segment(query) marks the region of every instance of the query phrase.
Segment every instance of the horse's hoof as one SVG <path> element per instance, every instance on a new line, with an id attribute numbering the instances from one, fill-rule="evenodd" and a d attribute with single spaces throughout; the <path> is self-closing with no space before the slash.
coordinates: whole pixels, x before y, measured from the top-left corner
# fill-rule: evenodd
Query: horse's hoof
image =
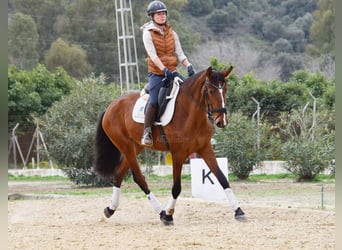
<path id="1" fill-rule="evenodd" d="M 243 222 L 247 221 L 247 216 L 246 218 L 245 214 L 240 207 L 236 210 L 235 211 L 235 216 L 234 216 L 237 221 Z"/>
<path id="2" fill-rule="evenodd" d="M 167 226 L 172 225 L 174 225 L 173 220 L 173 216 L 171 215 L 167 215 L 164 209 L 160 214 L 160 219 L 163 223 L 163 224 Z"/>
<path id="3" fill-rule="evenodd" d="M 113 210 L 108 207 L 107 206 L 104 210 L 104 213 L 107 218 L 109 218 L 114 214 L 115 210 Z"/>

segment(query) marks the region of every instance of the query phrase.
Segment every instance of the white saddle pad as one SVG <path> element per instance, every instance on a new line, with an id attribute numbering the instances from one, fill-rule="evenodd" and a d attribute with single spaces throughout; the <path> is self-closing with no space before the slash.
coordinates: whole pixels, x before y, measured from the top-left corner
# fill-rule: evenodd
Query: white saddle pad
<path id="1" fill-rule="evenodd" d="M 165 98 L 170 99 L 167 105 L 165 110 L 160 119 L 160 122 L 155 122 L 156 125 L 160 125 L 165 126 L 171 122 L 174 112 L 175 105 L 179 90 L 182 81 L 179 77 L 175 77 L 172 90 L 169 96 Z M 146 106 L 149 95 L 143 90 L 141 93 L 141 95 L 137 100 L 134 106 L 132 114 L 132 117 L 134 121 L 140 123 L 144 123 L 145 113 L 144 115 L 145 106 Z"/>

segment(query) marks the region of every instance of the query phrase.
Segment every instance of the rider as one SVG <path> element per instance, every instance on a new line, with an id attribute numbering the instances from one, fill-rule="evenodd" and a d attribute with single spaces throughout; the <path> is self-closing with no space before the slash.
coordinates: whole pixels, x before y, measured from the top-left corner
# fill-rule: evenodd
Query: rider
<path id="1" fill-rule="evenodd" d="M 189 77 L 193 75 L 194 71 L 192 66 L 185 55 L 183 51 L 177 34 L 166 21 L 167 17 L 167 9 L 165 4 L 160 1 L 152 1 L 147 8 L 147 14 L 152 20 L 144 24 L 141 28 L 143 31 L 143 41 L 145 49 L 147 53 L 149 84 L 146 86 L 150 96 L 150 102 L 146 110 L 143 135 L 141 139 L 141 144 L 149 146 L 153 146 L 152 130 L 152 126 L 156 118 L 158 107 L 158 94 L 165 81 L 173 81 L 174 74 L 181 76 L 176 72 L 179 61 L 187 68 Z"/>

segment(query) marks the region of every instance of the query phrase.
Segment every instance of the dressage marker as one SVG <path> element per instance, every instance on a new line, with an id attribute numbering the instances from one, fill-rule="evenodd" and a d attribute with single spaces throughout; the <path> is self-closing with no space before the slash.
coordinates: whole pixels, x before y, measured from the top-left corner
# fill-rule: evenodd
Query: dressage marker
<path id="1" fill-rule="evenodd" d="M 210 170 L 203 159 L 198 158 L 190 160 L 191 176 L 191 189 L 192 197 L 201 199 L 209 201 L 222 201 L 227 199 L 225 193 L 224 193 L 220 184 L 214 174 Z M 228 176 L 228 163 L 227 158 L 217 158 L 218 163 L 219 167 L 225 176 Z"/>

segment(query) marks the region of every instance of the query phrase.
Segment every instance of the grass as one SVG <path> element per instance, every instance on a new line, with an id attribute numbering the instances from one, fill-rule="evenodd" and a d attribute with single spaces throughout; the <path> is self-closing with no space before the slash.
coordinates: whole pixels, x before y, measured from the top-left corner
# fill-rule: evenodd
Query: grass
<path id="1" fill-rule="evenodd" d="M 77 186 L 70 181 L 67 177 L 55 176 L 49 176 L 45 177 L 37 176 L 18 176 L 8 175 L 8 181 L 12 181 L 19 182 L 23 181 L 36 182 L 40 181 L 43 182 L 51 183 L 51 189 L 48 184 L 47 187 L 42 189 L 29 191 L 30 193 L 41 194 L 50 194 L 70 196 L 90 196 L 111 195 L 112 191 L 112 187 L 95 187 Z M 270 175 L 264 174 L 251 175 L 248 180 L 240 180 L 233 174 L 229 174 L 228 179 L 232 182 L 256 183 L 261 182 L 275 182 L 285 180 L 287 179 L 292 182 L 295 182 L 295 176 L 291 174 L 274 174 Z M 169 194 L 173 183 L 172 175 L 162 176 L 152 175 L 145 176 L 151 190 L 158 195 Z M 131 177 L 123 182 L 122 187 L 122 192 L 126 194 L 130 194 L 138 198 L 144 197 L 145 196 Z M 315 180 L 307 183 L 335 183 L 335 178 L 330 175 L 322 175 L 317 176 Z M 191 190 L 191 175 L 182 175 L 182 191 Z M 297 190 L 286 190 L 289 192 L 294 192 Z M 281 191 L 273 190 L 272 192 L 285 192 Z"/>
<path id="2" fill-rule="evenodd" d="M 250 175 L 248 179 L 244 180 L 240 180 L 233 174 L 229 174 L 228 177 L 230 181 L 245 181 L 249 182 L 268 181 L 274 181 L 278 180 L 289 179 L 296 180 L 296 176 L 292 174 L 286 173 L 280 174 L 260 174 Z M 70 181 L 68 177 L 58 176 L 25 176 L 21 175 L 19 176 L 15 176 L 8 174 L 8 181 Z M 149 183 L 155 183 L 168 182 L 166 183 L 172 182 L 172 175 L 159 176 L 152 174 L 145 177 Z M 335 177 L 331 175 L 323 174 L 318 174 L 314 180 L 308 182 L 318 183 L 322 182 L 327 183 L 335 183 Z M 191 181 L 191 174 L 183 174 L 182 177 L 182 181 Z M 133 183 L 132 178 L 129 178 L 125 181 L 128 183 Z"/>
<path id="3" fill-rule="evenodd" d="M 61 176 L 36 176 L 38 175 L 32 176 L 24 176 L 22 175 L 16 176 L 9 174 L 8 177 L 8 181 L 69 181 L 69 178 Z"/>

